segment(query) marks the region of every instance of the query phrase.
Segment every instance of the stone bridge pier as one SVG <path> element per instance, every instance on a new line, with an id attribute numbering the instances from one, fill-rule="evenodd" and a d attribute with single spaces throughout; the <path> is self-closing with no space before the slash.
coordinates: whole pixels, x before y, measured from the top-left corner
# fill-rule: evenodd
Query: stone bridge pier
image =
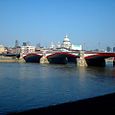
<path id="1" fill-rule="evenodd" d="M 43 55 L 40 60 L 40 63 L 43 64 L 49 64 L 49 62 L 47 58 L 46 54 L 43 54 Z"/>
<path id="2" fill-rule="evenodd" d="M 82 66 L 87 67 L 88 66 L 84 56 L 84 51 L 80 51 L 80 58 L 77 58 L 77 66 L 84 67 Z"/>

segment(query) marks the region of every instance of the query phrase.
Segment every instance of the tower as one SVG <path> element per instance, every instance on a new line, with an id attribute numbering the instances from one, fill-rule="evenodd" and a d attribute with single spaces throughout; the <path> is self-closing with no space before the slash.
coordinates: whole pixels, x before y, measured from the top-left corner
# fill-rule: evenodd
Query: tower
<path id="1" fill-rule="evenodd" d="M 15 47 L 16 49 L 19 45 L 19 41 L 17 39 L 15 42 Z"/>

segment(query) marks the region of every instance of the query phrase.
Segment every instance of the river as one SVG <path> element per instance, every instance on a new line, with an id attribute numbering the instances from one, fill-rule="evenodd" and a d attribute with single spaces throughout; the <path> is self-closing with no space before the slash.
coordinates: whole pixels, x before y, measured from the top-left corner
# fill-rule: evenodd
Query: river
<path id="1" fill-rule="evenodd" d="M 108 63 L 106 67 L 78 67 L 74 64 L 60 65 L 43 64 L 21 63 L 0 63 L 0 114 L 6 114 L 10 112 L 15 112 L 27 110 L 35 108 L 45 107 L 50 105 L 54 105 L 67 102 L 75 101 L 92 97 L 110 93 L 115 92 L 115 67 L 111 66 L 113 65 Z"/>

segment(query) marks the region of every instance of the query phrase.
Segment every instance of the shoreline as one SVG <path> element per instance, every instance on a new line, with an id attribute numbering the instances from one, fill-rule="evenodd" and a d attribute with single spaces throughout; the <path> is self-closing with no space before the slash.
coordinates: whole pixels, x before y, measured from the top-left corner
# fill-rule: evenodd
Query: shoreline
<path id="1" fill-rule="evenodd" d="M 100 96 L 95 97 L 81 100 L 78 101 L 65 103 L 57 105 L 50 106 L 41 108 L 28 110 L 20 112 L 14 112 L 6 114 L 8 115 L 29 115 L 27 114 L 34 115 L 82 115 L 86 114 L 90 115 L 88 114 L 94 115 L 92 114 L 97 114 L 99 115 L 100 113 L 105 114 L 111 115 L 115 114 L 115 93 L 110 93 L 112 94 L 107 94 Z"/>
<path id="2" fill-rule="evenodd" d="M 0 58 L 0 63 L 25 63 L 25 60 L 21 58 L 20 59 L 11 57 L 4 57 L 6 58 L 2 57 L 4 58 Z"/>

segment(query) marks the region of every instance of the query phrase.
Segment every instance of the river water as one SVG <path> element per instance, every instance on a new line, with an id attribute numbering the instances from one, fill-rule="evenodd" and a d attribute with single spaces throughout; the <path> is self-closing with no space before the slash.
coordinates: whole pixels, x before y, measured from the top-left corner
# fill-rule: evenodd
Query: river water
<path id="1" fill-rule="evenodd" d="M 74 64 L 60 65 L 41 64 L 21 63 L 0 63 L 0 114 L 5 114 L 11 112 L 15 112 L 27 110 L 35 108 L 46 107 L 44 106 L 54 105 L 62 103 L 74 101 L 88 98 L 101 95 L 110 93 L 115 92 L 115 67 L 111 66 L 113 65 L 108 63 L 106 67 L 78 67 Z"/>

